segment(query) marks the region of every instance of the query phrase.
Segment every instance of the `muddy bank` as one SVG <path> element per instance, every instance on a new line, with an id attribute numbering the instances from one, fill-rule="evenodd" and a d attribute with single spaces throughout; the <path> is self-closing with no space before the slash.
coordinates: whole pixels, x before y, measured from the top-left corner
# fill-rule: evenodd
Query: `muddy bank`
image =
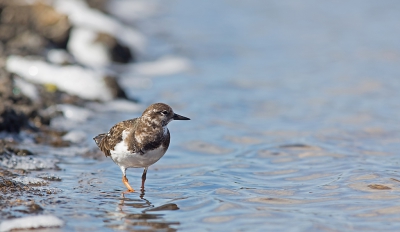
<path id="1" fill-rule="evenodd" d="M 19 157 L 25 161 L 29 161 L 38 164 L 36 159 L 37 155 L 26 149 L 15 148 L 18 146 L 18 142 L 11 142 L 0 140 L 0 190 L 1 194 L 0 198 L 1 200 L 0 206 L 1 212 L 0 217 L 3 219 L 7 219 L 25 215 L 41 213 L 43 209 L 39 204 L 35 203 L 35 197 L 39 197 L 39 199 L 47 195 L 57 193 L 49 189 L 39 189 L 38 186 L 46 185 L 45 176 L 41 176 L 43 181 L 34 180 L 33 178 L 29 179 L 25 176 L 31 170 L 16 166 L 19 161 Z M 40 167 L 33 168 L 39 170 Z"/>

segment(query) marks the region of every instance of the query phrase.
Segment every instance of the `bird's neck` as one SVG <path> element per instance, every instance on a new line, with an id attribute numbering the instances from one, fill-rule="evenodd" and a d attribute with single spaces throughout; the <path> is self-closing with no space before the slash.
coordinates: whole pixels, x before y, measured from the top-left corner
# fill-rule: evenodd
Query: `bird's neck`
<path id="1" fill-rule="evenodd" d="M 159 137 L 162 137 L 164 133 L 164 129 L 161 123 L 157 122 L 159 121 L 148 119 L 142 119 L 135 130 L 136 137 L 137 136 L 143 137 L 141 138 L 136 138 L 141 141 L 142 141 Z"/>
<path id="2" fill-rule="evenodd" d="M 162 141 L 165 133 L 166 133 L 163 127 L 160 123 L 155 123 L 154 121 L 150 120 L 142 120 L 137 126 L 134 132 L 135 141 L 142 145 L 139 145 L 145 147 L 150 144 L 155 145 L 153 144 L 157 141 Z"/>
<path id="3" fill-rule="evenodd" d="M 150 118 L 141 118 L 139 125 L 140 127 L 147 128 L 149 130 L 157 131 L 162 130 L 163 125 L 162 124 L 160 121 Z"/>

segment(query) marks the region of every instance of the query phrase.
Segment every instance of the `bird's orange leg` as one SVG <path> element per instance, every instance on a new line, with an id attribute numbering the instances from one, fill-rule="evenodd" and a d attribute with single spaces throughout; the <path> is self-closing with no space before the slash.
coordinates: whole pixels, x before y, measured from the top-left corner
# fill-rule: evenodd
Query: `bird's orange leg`
<path id="1" fill-rule="evenodd" d="M 123 176 L 122 179 L 122 181 L 127 188 L 128 190 L 124 193 L 133 192 L 135 191 L 130 185 L 127 178 L 125 177 L 127 176 Z"/>

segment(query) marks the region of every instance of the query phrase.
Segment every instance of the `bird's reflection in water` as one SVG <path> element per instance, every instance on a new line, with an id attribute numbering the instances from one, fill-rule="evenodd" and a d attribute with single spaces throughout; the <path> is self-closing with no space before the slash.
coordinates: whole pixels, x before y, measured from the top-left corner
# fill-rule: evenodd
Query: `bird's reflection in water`
<path id="1" fill-rule="evenodd" d="M 115 229 L 126 230 L 155 231 L 159 230 L 166 231 L 175 231 L 178 229 L 170 227 L 181 223 L 177 222 L 169 222 L 165 220 L 164 215 L 166 214 L 156 213 L 154 212 L 163 211 L 177 210 L 179 209 L 177 205 L 173 203 L 170 203 L 159 206 L 154 206 L 151 202 L 144 198 L 144 193 L 143 191 L 138 199 L 138 195 L 134 193 L 126 194 L 122 194 L 119 202 L 115 212 L 111 212 L 107 215 L 111 216 L 110 220 L 105 220 L 107 227 Z"/>

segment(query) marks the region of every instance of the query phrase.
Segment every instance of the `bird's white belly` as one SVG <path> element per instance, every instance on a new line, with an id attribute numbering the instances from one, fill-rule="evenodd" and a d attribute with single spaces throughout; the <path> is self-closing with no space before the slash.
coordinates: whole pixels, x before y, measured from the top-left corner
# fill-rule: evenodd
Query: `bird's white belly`
<path id="1" fill-rule="evenodd" d="M 148 150 L 145 154 L 135 153 L 130 152 L 127 147 L 124 143 L 123 141 L 121 142 L 115 146 L 114 150 L 110 151 L 112 160 L 121 167 L 127 168 L 131 168 L 148 167 L 153 164 L 157 162 L 165 153 L 165 149 L 161 146 L 159 148 L 149 151 Z"/>

